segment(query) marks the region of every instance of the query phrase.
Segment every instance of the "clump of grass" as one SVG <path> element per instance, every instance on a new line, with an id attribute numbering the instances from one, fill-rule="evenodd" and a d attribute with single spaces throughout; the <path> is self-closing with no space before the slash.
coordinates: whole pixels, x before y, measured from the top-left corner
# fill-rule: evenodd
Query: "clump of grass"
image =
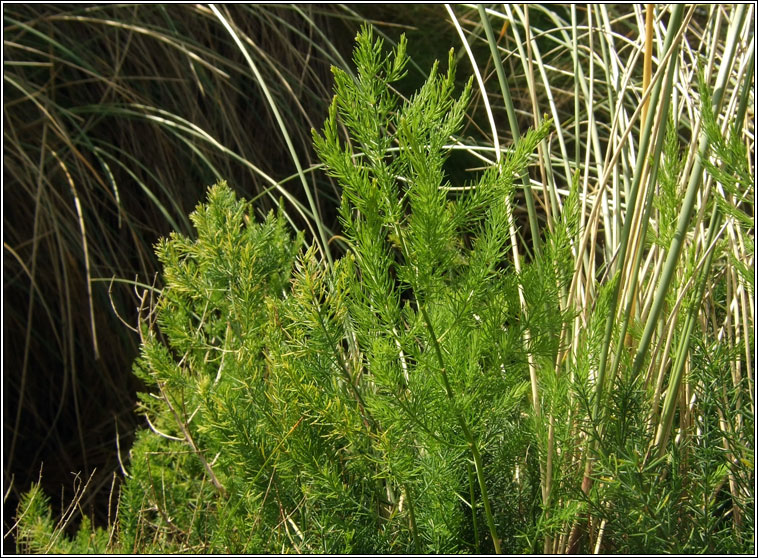
<path id="1" fill-rule="evenodd" d="M 489 44 L 494 71 L 479 81 L 480 99 L 491 108 L 491 137 L 494 144 L 517 138 L 524 120 L 538 125 L 546 112 L 555 122 L 555 134 L 539 148 L 539 174 L 523 181 L 531 240 L 525 247 L 528 257 L 542 260 L 541 238 L 565 211 L 568 185 L 579 179 L 579 219 L 572 241 L 572 278 L 560 296 L 560 307 L 577 316 L 560 335 L 562 344 L 549 374 L 568 379 L 556 413 L 544 409 L 545 399 L 555 406 L 553 380 L 533 367 L 534 416 L 542 416 L 547 432 L 539 441 L 543 518 L 524 536 L 533 550 L 542 539 L 541 551 L 700 552 L 711 548 L 693 537 L 718 517 L 733 527 L 718 543 L 751 552 L 740 509 L 753 510 L 753 491 L 737 488 L 753 477 L 751 454 L 754 443 L 751 429 L 725 427 L 730 423 L 753 424 L 753 291 L 744 271 L 752 262 L 754 180 L 747 153 L 755 153 L 752 123 L 752 8 L 737 7 L 620 9 L 605 6 L 506 8 L 502 10 L 462 9 L 452 14 L 465 42 Z M 704 457 L 696 441 L 710 404 L 701 398 L 698 365 L 691 352 L 693 342 L 709 346 L 718 340 L 727 347 L 729 374 L 725 375 L 721 405 L 728 407 L 722 426 L 739 439 L 739 451 Z M 732 510 L 716 509 L 703 500 L 710 511 L 664 517 L 694 495 L 702 476 L 692 459 L 730 476 Z M 508 127 L 498 121 L 497 108 L 506 114 Z M 629 526 L 628 517 L 640 518 Z"/>

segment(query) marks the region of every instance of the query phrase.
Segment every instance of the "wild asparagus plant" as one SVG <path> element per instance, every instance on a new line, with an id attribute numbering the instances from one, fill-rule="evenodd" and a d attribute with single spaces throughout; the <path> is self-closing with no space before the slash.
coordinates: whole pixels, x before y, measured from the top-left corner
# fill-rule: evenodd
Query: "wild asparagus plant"
<path id="1" fill-rule="evenodd" d="M 443 166 L 469 100 L 470 81 L 458 99 L 453 96 L 455 71 L 452 51 L 444 75 L 435 64 L 425 85 L 404 104 L 390 86 L 404 76 L 405 40 L 388 56 L 367 27 L 356 38 L 357 79 L 335 68 L 335 96 L 322 134 L 314 133 L 314 144 L 326 167 L 344 189 L 340 215 L 349 252 L 331 265 L 315 245 L 294 258 L 303 241 L 289 239 L 282 216 L 270 215 L 261 225 L 251 222 L 249 204 L 238 200 L 225 183 L 219 183 L 191 216 L 197 239 L 174 233 L 156 250 L 164 267 L 164 285 L 158 306 L 144 315 L 142 353 L 134 370 L 155 389 L 140 399 L 151 430 L 142 431 L 131 453 L 128 477 L 120 498 L 117 547 L 127 551 L 195 550 L 225 552 L 446 552 L 500 550 L 502 538 L 513 547 L 518 512 L 491 501 L 513 488 L 514 471 L 531 438 L 518 433 L 533 426 L 522 417 L 528 393 L 527 351 L 557 351 L 556 344 L 534 335 L 535 348 L 519 346 L 525 324 L 519 320 L 518 277 L 507 260 L 514 179 L 524 174 L 532 151 L 549 130 L 549 119 L 506 152 L 500 163 L 457 191 L 447 182 Z M 540 290 L 548 282 L 536 280 L 528 289 L 528 297 L 544 308 L 531 325 L 549 321 L 548 339 L 561 329 L 561 317 L 548 307 L 553 293 Z M 40 539 L 26 537 L 30 548 L 40 550 Z M 338 121 L 343 122 L 348 137 L 339 137 Z M 521 499 L 530 509 L 531 492 Z"/>

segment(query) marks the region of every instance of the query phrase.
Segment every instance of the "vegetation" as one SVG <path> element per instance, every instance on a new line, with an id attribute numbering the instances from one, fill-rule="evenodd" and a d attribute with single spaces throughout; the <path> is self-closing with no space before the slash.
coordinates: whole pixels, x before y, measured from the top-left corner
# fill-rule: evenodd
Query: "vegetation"
<path id="1" fill-rule="evenodd" d="M 334 229 L 338 194 L 316 167 L 309 130 L 323 120 L 330 96 L 330 65 L 348 67 L 339 52 L 350 52 L 353 34 L 350 11 L 320 7 L 233 5 L 219 7 L 219 13 L 251 52 L 259 74 L 256 78 L 236 42 L 211 9 L 201 5 L 124 5 L 4 4 L 4 285 L 4 528 L 10 532 L 20 494 L 39 478 L 58 515 L 75 496 L 72 471 L 91 481 L 70 526 L 82 510 L 104 524 L 117 498 L 109 494 L 122 477 L 120 460 L 125 461 L 137 427 L 147 426 L 134 412 L 137 391 L 144 388 L 130 371 L 140 345 L 136 325 L 140 289 L 155 282 L 159 265 L 152 246 L 172 230 L 191 233 L 187 215 L 220 176 L 234 184 L 263 214 L 285 197 L 287 216 L 300 229 L 315 230 L 302 181 L 295 172 L 299 165 L 316 204 L 317 220 Z M 276 112 L 286 124 L 283 131 L 277 127 Z"/>
<path id="2" fill-rule="evenodd" d="M 38 484 L 22 497 L 15 527 L 19 549 L 28 552 L 264 552 L 754 553 L 754 282 L 753 67 L 752 6 L 671 7 L 612 15 L 607 7 L 447 8 L 465 48 L 442 69 L 435 63 L 422 86 L 406 99 L 401 85 L 410 63 L 402 36 L 388 55 L 369 25 L 358 34 L 352 75 L 342 63 L 333 68 L 335 95 L 313 145 L 340 197 L 337 224 L 320 217 L 315 188 L 296 203 L 281 182 L 271 186 L 284 199 L 260 222 L 254 213 L 261 200 L 241 201 L 223 180 L 217 183 L 189 217 L 194 231 L 181 226 L 157 244 L 162 286 L 140 286 L 139 355 L 133 369 L 148 389 L 138 396 L 147 427 L 136 434 L 113 515 L 102 528 L 84 520 L 73 538 L 63 533 L 86 490 L 82 487 L 58 522 Z M 227 14 L 208 8 L 246 53 Z M 474 76 L 462 84 L 454 70 L 466 59 Z M 307 186 L 305 167 L 297 164 L 302 186 Z"/>

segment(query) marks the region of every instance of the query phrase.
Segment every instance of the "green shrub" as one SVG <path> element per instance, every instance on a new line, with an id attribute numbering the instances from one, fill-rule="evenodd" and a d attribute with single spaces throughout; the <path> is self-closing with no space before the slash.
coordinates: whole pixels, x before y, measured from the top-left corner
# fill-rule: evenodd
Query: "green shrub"
<path id="1" fill-rule="evenodd" d="M 448 189 L 443 170 L 450 138 L 459 130 L 469 96 L 470 82 L 459 98 L 453 98 L 454 66 L 451 52 L 447 74 L 440 75 L 435 64 L 425 85 L 402 106 L 389 85 L 404 76 L 405 41 L 385 58 L 369 30 L 360 33 L 356 50 L 357 80 L 335 69 L 336 93 L 322 136 L 314 132 L 314 143 L 327 168 L 344 189 L 340 213 L 350 253 L 329 267 L 313 247 L 301 252 L 302 238 L 291 239 L 282 215 L 269 215 L 262 224 L 251 222 L 249 204 L 239 200 L 223 181 L 209 190 L 208 199 L 190 217 L 197 231 L 194 240 L 175 232 L 157 246 L 165 283 L 156 307 L 143 316 L 141 353 L 134 372 L 155 389 L 141 395 L 141 405 L 152 429 L 141 432 L 131 452 L 128 478 L 121 492 L 116 548 L 133 552 L 453 552 L 499 548 L 498 526 L 525 520 L 512 510 L 490 504 L 492 490 L 513 491 L 513 456 L 523 453 L 523 446 L 504 453 L 501 445 L 528 445 L 522 413 L 527 400 L 528 376 L 521 334 L 516 275 L 506 259 L 510 218 L 505 201 L 513 195 L 513 180 L 525 172 L 529 154 L 548 131 L 549 122 L 523 139 L 498 166 L 487 170 L 462 193 Z M 353 144 L 338 139 L 338 114 Z"/>
<path id="2" fill-rule="evenodd" d="M 424 86 L 403 103 L 392 85 L 405 76 L 405 40 L 388 56 L 365 27 L 355 47 L 356 78 L 334 68 L 335 96 L 322 132 L 312 132 L 315 149 L 343 192 L 339 211 L 346 254 L 333 262 L 315 245 L 291 237 L 282 212 L 255 223 L 250 202 L 239 201 L 224 181 L 216 184 L 191 216 L 196 237 L 175 233 L 157 246 L 165 283 L 157 304 L 142 308 L 142 351 L 134 370 L 153 390 L 140 396 L 149 427 L 136 438 L 111 535 L 85 524 L 75 539 L 66 539 L 52 522 L 38 488 L 28 495 L 19 511 L 19 542 L 24 550 L 147 552 L 285 553 L 414 553 L 596 551 L 627 553 L 743 552 L 752 548 L 752 479 L 753 415 L 745 378 L 735 369 L 731 384 L 717 381 L 722 369 L 734 365 L 750 340 L 719 348 L 707 326 L 694 328 L 713 261 L 685 239 L 701 172 L 693 172 L 681 209 L 676 191 L 683 180 L 676 135 L 656 129 L 653 180 L 661 162 L 662 196 L 639 206 L 643 218 L 655 208 L 661 226 L 646 246 L 646 220 L 638 232 L 641 247 L 668 249 L 665 278 L 654 284 L 645 277 L 647 326 L 634 315 L 635 294 L 620 290 L 623 283 L 637 285 L 642 257 L 626 249 L 634 213 L 614 216 L 622 224 L 620 262 L 600 273 L 583 274 L 581 266 L 596 257 L 582 230 L 584 205 L 577 171 L 549 224 L 540 232 L 532 204 L 529 217 L 534 251 L 521 259 L 512 208 L 533 152 L 547 137 L 553 123 L 546 117 L 467 184 L 451 185 L 444 166 L 462 124 L 473 82 L 456 98 L 453 53 L 443 74 L 435 63 Z M 729 193 L 701 210 L 713 215 L 709 236 L 725 214 L 750 231 L 752 210 L 741 193 L 754 189 L 735 139 L 722 140 L 705 86 L 701 90 L 709 140 L 724 165 L 711 164 L 705 139 L 698 151 L 703 166 Z M 712 315 L 722 312 L 728 298 L 715 280 Z M 664 306 L 671 333 L 652 335 Z M 578 284 L 591 302 L 579 309 Z M 642 179 L 636 175 L 629 194 L 634 200 Z"/>

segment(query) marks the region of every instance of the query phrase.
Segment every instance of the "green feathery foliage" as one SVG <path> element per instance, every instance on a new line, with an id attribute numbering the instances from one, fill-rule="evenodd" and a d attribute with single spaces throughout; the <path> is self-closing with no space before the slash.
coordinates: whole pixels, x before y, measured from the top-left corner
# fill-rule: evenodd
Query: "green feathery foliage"
<path id="1" fill-rule="evenodd" d="M 560 261 L 544 280 L 536 268 L 518 276 L 506 259 L 511 219 L 505 202 L 514 195 L 514 181 L 524 174 L 531 153 L 548 132 L 550 121 L 525 136 L 502 160 L 460 191 L 451 189 L 443 171 L 451 140 L 461 127 L 471 82 L 459 97 L 453 97 L 455 71 L 452 51 L 444 75 L 435 64 L 424 87 L 402 104 L 390 85 L 404 76 L 405 40 L 388 56 L 367 27 L 359 34 L 355 55 L 357 78 L 334 69 L 336 95 L 322 134 L 314 133 L 314 144 L 327 169 L 342 187 L 341 221 L 350 252 L 330 266 L 314 246 L 298 254 L 303 238 L 290 239 L 282 213 L 253 224 L 250 204 L 238 200 L 226 183 L 216 184 L 191 216 L 196 239 L 175 232 L 157 246 L 165 284 L 156 307 L 143 314 L 141 355 L 133 368 L 153 390 L 141 395 L 141 405 L 151 427 L 138 435 L 121 495 L 117 535 L 108 549 L 132 552 L 314 552 L 327 553 L 500 551 L 502 543 L 511 548 L 526 519 L 520 510 L 534 510 L 533 493 L 519 494 L 513 480 L 519 456 L 528 452 L 530 422 L 523 419 L 528 393 L 527 349 L 519 345 L 525 326 L 534 329 L 535 350 L 555 359 L 557 345 L 550 341 L 561 328 L 561 315 L 549 307 L 558 293 L 544 289 L 562 269 Z M 519 319 L 518 282 L 529 281 L 527 298 L 536 309 L 528 325 Z M 554 236 L 556 254 L 567 247 L 567 236 Z M 519 464 L 535 484 L 534 461 Z M 18 540 L 29 549 L 41 547 L 25 534 Z M 39 516 L 41 512 L 26 505 L 24 516 Z M 346 127 L 347 137 L 339 137 L 339 121 Z"/>

